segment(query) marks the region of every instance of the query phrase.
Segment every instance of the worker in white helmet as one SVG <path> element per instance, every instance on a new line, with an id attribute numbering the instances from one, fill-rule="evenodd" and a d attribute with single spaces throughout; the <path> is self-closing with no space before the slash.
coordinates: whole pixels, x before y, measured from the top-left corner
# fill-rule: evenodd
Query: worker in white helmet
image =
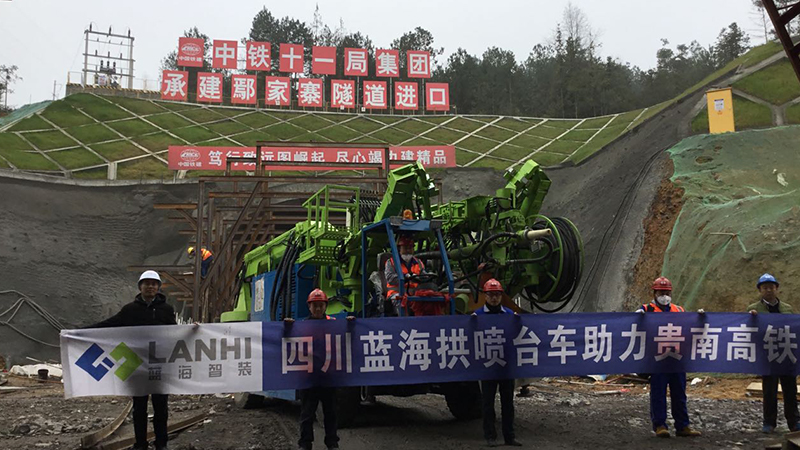
<path id="1" fill-rule="evenodd" d="M 155 271 L 149 270 L 142 273 L 138 282 L 140 293 L 135 297 L 134 301 L 123 306 L 119 313 L 105 320 L 86 328 L 115 327 L 149 325 L 176 325 L 175 311 L 166 301 L 166 297 L 159 291 L 162 283 L 159 274 Z M 153 423 L 155 435 L 155 449 L 160 450 L 167 449 L 168 394 L 151 394 L 154 412 Z M 147 428 L 148 417 L 147 410 L 148 395 L 133 397 L 133 416 L 135 439 L 134 449 L 148 449 Z"/>

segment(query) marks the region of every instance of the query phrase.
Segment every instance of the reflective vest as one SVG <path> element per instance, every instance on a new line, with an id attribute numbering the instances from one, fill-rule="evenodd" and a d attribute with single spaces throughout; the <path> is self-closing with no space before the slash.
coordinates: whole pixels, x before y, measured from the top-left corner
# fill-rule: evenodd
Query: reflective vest
<path id="1" fill-rule="evenodd" d="M 642 305 L 640 308 L 647 312 L 685 312 L 685 309 L 672 303 L 670 303 L 669 307 L 669 311 L 665 311 L 661 309 L 660 305 L 658 305 L 654 302 L 650 302 L 652 303 Z"/>
<path id="2" fill-rule="evenodd" d="M 401 260 L 400 264 L 403 277 L 410 272 L 412 275 L 420 275 L 424 269 L 424 267 L 420 261 L 415 257 L 413 257 L 408 264 L 404 261 Z M 398 285 L 387 282 L 387 293 L 386 298 L 390 298 L 393 294 L 399 294 Z M 409 290 L 418 288 L 418 283 L 408 281 L 405 286 L 406 295 Z M 394 272 L 394 260 L 390 258 L 386 262 L 387 268 L 391 267 L 390 271 Z"/>
<path id="3" fill-rule="evenodd" d="M 205 261 L 212 257 L 213 256 L 211 252 L 205 248 L 201 248 L 201 250 L 202 260 Z"/>

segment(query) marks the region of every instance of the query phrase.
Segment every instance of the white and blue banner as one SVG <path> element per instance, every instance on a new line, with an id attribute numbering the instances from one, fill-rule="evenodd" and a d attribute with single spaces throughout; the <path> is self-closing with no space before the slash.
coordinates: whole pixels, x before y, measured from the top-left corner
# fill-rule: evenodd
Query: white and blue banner
<path id="1" fill-rule="evenodd" d="M 708 313 L 601 313 L 591 314 L 450 316 L 317 321 L 211 324 L 192 326 L 162 326 L 63 331 L 61 338 L 66 396 L 109 395 L 142 395 L 146 393 L 188 394 L 246 392 L 326 386 L 388 385 L 512 378 L 619 373 L 717 372 L 760 374 L 797 374 L 799 316 L 795 315 Z"/>

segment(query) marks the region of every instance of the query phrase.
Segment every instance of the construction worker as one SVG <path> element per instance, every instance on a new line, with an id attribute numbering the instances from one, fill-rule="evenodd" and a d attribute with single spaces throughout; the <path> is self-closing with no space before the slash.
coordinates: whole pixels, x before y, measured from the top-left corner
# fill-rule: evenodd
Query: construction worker
<path id="1" fill-rule="evenodd" d="M 207 272 L 210 266 L 213 261 L 213 256 L 212 252 L 201 246 L 201 255 L 202 259 L 201 266 L 201 277 L 206 277 Z M 187 249 L 189 258 L 192 259 L 195 257 L 196 252 L 195 247 L 191 246 Z"/>
<path id="2" fill-rule="evenodd" d="M 502 433 L 506 445 L 515 446 L 523 446 L 520 442 L 516 440 L 513 427 L 514 417 L 514 401 L 515 379 L 505 379 L 503 380 L 481 380 L 484 437 L 491 448 L 497 446 L 497 434 L 495 426 L 495 397 L 499 387 L 501 404 L 502 424 Z M 506 308 L 501 305 L 503 290 L 501 283 L 493 278 L 485 282 L 483 288 L 486 298 L 485 305 L 474 312 L 473 315 L 496 314 L 515 314 L 512 310 Z"/>
<path id="3" fill-rule="evenodd" d="M 140 293 L 135 297 L 134 301 L 123 306 L 119 313 L 99 323 L 92 325 L 86 328 L 122 327 L 152 325 L 176 325 L 175 310 L 166 302 L 166 298 L 159 290 L 162 284 L 159 274 L 155 271 L 149 270 L 142 273 L 138 282 Z M 168 435 L 167 431 L 168 409 L 168 394 L 151 394 L 154 416 L 153 421 L 156 450 L 167 450 Z M 147 428 L 148 416 L 147 411 L 148 395 L 133 397 L 133 418 L 135 438 L 133 449 L 148 449 Z"/>
<path id="4" fill-rule="evenodd" d="M 672 414 L 676 430 L 676 436 L 685 437 L 696 437 L 702 434 L 690 426 L 687 406 L 686 387 L 686 372 L 681 373 L 662 373 L 652 374 L 650 378 L 650 413 L 654 431 L 657 437 L 669 438 L 670 434 L 667 425 L 667 406 L 666 397 L 667 387 L 669 387 L 672 407 Z M 662 276 L 655 279 L 652 286 L 653 292 L 653 301 L 648 304 L 644 304 L 635 312 L 639 313 L 668 312 L 685 312 L 684 308 L 672 303 L 671 293 L 673 288 L 670 280 Z M 700 309 L 697 313 L 704 314 L 704 310 Z"/>
<path id="5" fill-rule="evenodd" d="M 325 434 L 324 442 L 328 450 L 338 449 L 339 438 L 337 434 L 336 403 L 336 388 L 330 387 L 314 387 L 300 390 L 301 407 L 300 426 L 300 436 L 298 444 L 300 450 L 311 450 L 314 440 L 313 425 L 318 405 L 322 404 Z M 310 315 L 306 320 L 335 320 L 335 318 L 327 315 L 328 297 L 322 289 L 315 289 L 309 295 L 307 299 Z M 293 318 L 285 318 L 285 322 L 294 322 Z M 353 320 L 355 316 L 349 316 L 348 320 Z"/>
<path id="6" fill-rule="evenodd" d="M 784 406 L 784 412 L 788 427 L 790 431 L 800 431 L 798 420 L 797 385 L 795 375 L 780 376 L 776 375 L 764 375 L 762 379 L 763 403 L 763 433 L 772 433 L 776 428 L 778 411 L 777 406 L 778 384 L 782 387 Z M 793 314 L 792 306 L 778 299 L 779 283 L 773 275 L 766 273 L 758 279 L 757 286 L 761 296 L 761 300 L 748 306 L 748 311 L 753 315 L 764 313 Z"/>
<path id="7" fill-rule="evenodd" d="M 399 237 L 397 245 L 401 260 L 400 264 L 403 275 L 406 279 L 411 275 L 421 275 L 425 270 L 423 263 L 413 255 L 414 247 L 414 241 L 412 237 L 404 235 Z M 386 261 L 384 273 L 387 284 L 387 298 L 391 300 L 396 312 L 399 313 L 400 309 L 405 307 L 399 294 L 399 282 L 393 259 L 391 258 Z M 411 302 L 410 309 L 417 315 L 439 315 L 443 313 L 443 305 L 433 302 Z M 406 281 L 405 288 L 406 295 L 413 295 L 413 291 L 418 287 L 418 283 L 411 281 Z"/>

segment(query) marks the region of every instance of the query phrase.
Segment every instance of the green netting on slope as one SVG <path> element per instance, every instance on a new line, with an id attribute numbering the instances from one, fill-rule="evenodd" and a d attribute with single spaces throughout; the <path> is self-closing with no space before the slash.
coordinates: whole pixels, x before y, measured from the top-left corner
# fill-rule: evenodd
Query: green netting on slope
<path id="1" fill-rule="evenodd" d="M 674 282 L 674 301 L 690 309 L 704 308 L 715 311 L 739 311 L 758 298 L 755 283 L 759 275 L 769 271 L 779 279 L 783 299 L 800 307 L 800 295 L 796 294 L 800 285 L 800 125 L 717 135 L 703 135 L 687 138 L 669 150 L 675 169 L 672 182 L 685 189 L 685 203 L 675 224 L 665 257 L 662 272 Z"/>
<path id="2" fill-rule="evenodd" d="M 38 111 L 42 110 L 48 106 L 48 105 L 53 102 L 49 101 L 40 102 L 23 106 L 15 110 L 8 115 L 0 118 L 0 129 L 11 123 L 23 118 Z"/>

